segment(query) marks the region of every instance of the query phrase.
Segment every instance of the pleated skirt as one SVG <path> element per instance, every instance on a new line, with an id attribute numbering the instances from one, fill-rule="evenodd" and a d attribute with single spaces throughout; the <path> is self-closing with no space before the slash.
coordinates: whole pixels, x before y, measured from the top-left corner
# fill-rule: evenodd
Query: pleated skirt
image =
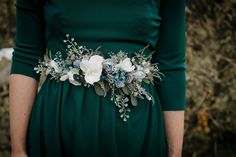
<path id="1" fill-rule="evenodd" d="M 138 99 L 138 106 L 131 106 L 130 117 L 126 123 L 120 118 L 120 114 L 117 107 L 111 99 L 111 94 L 109 91 L 105 97 L 97 95 L 92 87 L 76 86 L 66 81 L 57 82 L 48 75 L 47 76 L 36 96 L 30 116 L 27 132 L 27 152 L 29 157 L 167 157 L 165 131 L 163 114 L 158 96 L 154 86 L 149 84 L 144 84 L 145 89 L 153 95 L 156 104 L 154 104 L 146 99 Z"/>

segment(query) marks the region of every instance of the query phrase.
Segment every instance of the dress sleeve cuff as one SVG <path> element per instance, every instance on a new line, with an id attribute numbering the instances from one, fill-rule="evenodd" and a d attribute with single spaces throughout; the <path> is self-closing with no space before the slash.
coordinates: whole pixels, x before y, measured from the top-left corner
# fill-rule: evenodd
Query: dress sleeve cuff
<path id="1" fill-rule="evenodd" d="M 163 111 L 170 111 L 181 110 L 185 110 L 186 106 L 186 73 L 184 69 L 180 69 L 182 70 L 169 70 L 163 71 L 163 73 L 165 76 L 161 83 L 160 81 L 155 84 L 155 87 L 159 97 L 161 105 Z"/>
<path id="2" fill-rule="evenodd" d="M 12 58 L 11 68 L 10 70 L 10 74 L 20 74 L 36 79 L 38 82 L 40 79 L 40 74 L 36 73 L 36 72 L 33 68 L 35 67 L 31 66 L 33 65 L 27 64 L 24 62 L 18 60 L 14 58 Z"/>

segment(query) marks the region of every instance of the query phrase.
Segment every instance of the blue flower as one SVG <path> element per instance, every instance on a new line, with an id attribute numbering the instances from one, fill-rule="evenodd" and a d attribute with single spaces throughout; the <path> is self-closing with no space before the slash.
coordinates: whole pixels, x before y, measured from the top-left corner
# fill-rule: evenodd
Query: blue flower
<path id="1" fill-rule="evenodd" d="M 125 80 L 126 83 L 131 83 L 133 79 L 133 77 L 132 76 L 127 74 Z"/>
<path id="2" fill-rule="evenodd" d="M 73 63 L 74 67 L 76 68 L 80 68 L 80 60 L 75 60 Z"/>
<path id="3" fill-rule="evenodd" d="M 107 73 L 111 73 L 112 71 L 112 65 L 105 65 L 105 67 L 104 67 Z"/>
<path id="4" fill-rule="evenodd" d="M 114 74 L 113 78 L 116 86 L 118 88 L 124 87 L 126 79 L 126 72 L 119 70 L 118 71 L 118 72 Z"/>
<path id="5" fill-rule="evenodd" d="M 105 61 L 104 59 L 103 65 L 107 73 L 111 73 L 112 72 L 113 62 L 111 59 L 106 59 Z"/>
<path id="6" fill-rule="evenodd" d="M 115 85 L 117 88 L 121 88 L 125 86 L 124 81 L 115 80 Z"/>

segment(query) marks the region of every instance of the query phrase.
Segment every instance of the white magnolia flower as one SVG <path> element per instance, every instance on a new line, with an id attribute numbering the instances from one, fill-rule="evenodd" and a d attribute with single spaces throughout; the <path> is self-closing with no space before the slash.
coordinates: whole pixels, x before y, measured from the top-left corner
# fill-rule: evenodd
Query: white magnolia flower
<path id="1" fill-rule="evenodd" d="M 57 63 L 53 60 L 50 61 L 50 66 L 53 67 L 56 73 L 60 73 L 62 70 L 63 69 L 59 67 Z"/>
<path id="2" fill-rule="evenodd" d="M 81 84 L 77 79 L 76 81 L 74 77 L 77 75 L 79 76 L 79 69 L 75 68 L 71 68 L 73 69 L 70 69 L 66 76 L 65 75 L 61 77 L 61 79 L 65 79 L 69 78 L 69 82 L 75 85 L 81 85 Z"/>
<path id="3" fill-rule="evenodd" d="M 134 64 L 133 66 L 130 60 L 130 58 L 127 58 L 125 59 L 118 64 L 117 64 L 115 68 L 120 69 L 126 72 L 130 72 L 134 70 L 135 68 Z"/>
<path id="4" fill-rule="evenodd" d="M 89 60 L 87 59 L 82 59 L 81 64 L 80 62 L 80 66 L 81 70 L 85 73 L 85 81 L 90 84 L 92 84 L 99 81 L 100 79 L 100 78 L 102 71 L 102 64 L 104 60 L 105 59 L 101 56 L 97 55 L 92 55 L 94 56 L 91 56 Z"/>

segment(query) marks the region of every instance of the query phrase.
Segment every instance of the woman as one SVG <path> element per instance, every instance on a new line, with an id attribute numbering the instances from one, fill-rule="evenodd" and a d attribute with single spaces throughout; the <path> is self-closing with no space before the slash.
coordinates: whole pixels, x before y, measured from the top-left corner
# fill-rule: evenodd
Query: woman
<path id="1" fill-rule="evenodd" d="M 16 33 L 15 44 L 12 61 L 10 81 L 10 127 L 12 150 L 12 157 L 23 157 L 27 156 L 38 157 L 54 157 L 92 156 L 111 157 L 120 156 L 167 157 L 180 157 L 182 152 L 184 125 L 185 93 L 185 72 L 186 68 L 185 61 L 185 7 L 184 0 L 165 0 L 161 1 L 155 0 L 79 0 L 75 1 L 53 0 L 17 0 Z M 163 74 L 162 80 L 156 79 L 154 85 L 143 83 L 144 87 L 154 99 L 154 105 L 147 99 L 132 100 L 133 105 L 128 101 L 131 110 L 128 115 L 122 117 L 119 113 L 124 111 L 119 109 L 111 99 L 111 90 L 107 92 L 106 96 L 101 96 L 97 94 L 93 87 L 86 87 L 76 82 L 75 75 L 65 73 L 58 82 L 48 74 L 39 92 L 37 90 L 40 74 L 36 72 L 35 68 L 46 53 L 46 49 L 51 52 L 51 56 L 55 56 L 59 50 L 65 59 L 68 51 L 66 43 L 76 41 L 79 45 L 83 45 L 94 50 L 99 46 L 103 54 L 102 61 L 109 57 L 109 52 L 117 52 L 121 50 L 128 53 L 128 57 L 132 57 L 137 51 L 148 45 L 147 51 L 154 51 L 151 62 L 156 63 Z M 50 66 L 54 71 L 62 71 L 56 62 L 51 61 Z M 123 65 L 130 66 L 130 71 L 134 70 L 130 59 L 124 60 Z M 98 69 L 97 73 L 102 62 L 97 59 L 93 67 Z M 87 83 L 89 79 L 96 83 L 95 76 L 90 79 L 88 72 Z M 87 65 L 92 60 L 87 60 L 83 66 Z M 65 34 L 69 40 L 65 41 Z M 83 70 L 81 62 L 80 68 Z M 120 62 L 119 67 L 123 67 Z M 124 84 L 115 84 L 121 86 Z"/>

